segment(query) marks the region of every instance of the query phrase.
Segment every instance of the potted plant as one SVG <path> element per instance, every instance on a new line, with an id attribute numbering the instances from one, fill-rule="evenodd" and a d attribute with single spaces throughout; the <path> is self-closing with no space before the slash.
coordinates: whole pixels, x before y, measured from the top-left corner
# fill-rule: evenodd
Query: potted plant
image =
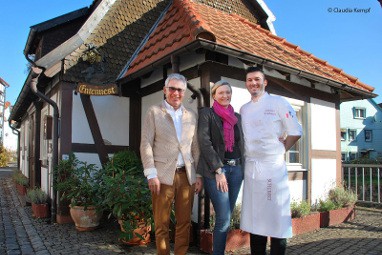
<path id="1" fill-rule="evenodd" d="M 320 228 L 320 214 L 317 212 L 313 212 L 312 213 L 310 204 L 307 201 L 303 200 L 299 202 L 293 201 L 291 204 L 292 227 L 292 229 L 293 235 L 297 235 L 313 231 Z"/>
<path id="2" fill-rule="evenodd" d="M 48 218 L 49 216 L 49 212 L 48 197 L 47 193 L 40 188 L 36 188 L 28 190 L 26 195 L 32 205 L 32 216 L 35 218 Z"/>
<path id="3" fill-rule="evenodd" d="M 227 234 L 226 247 L 226 252 L 233 252 L 236 250 L 248 247 L 250 246 L 250 240 L 249 233 L 241 230 L 240 226 L 241 204 L 237 204 L 235 207 L 233 212 L 231 216 L 230 229 Z M 213 254 L 213 231 L 215 219 L 214 214 L 212 214 L 210 220 L 210 229 L 204 229 L 200 230 L 200 250 L 209 254 Z"/>
<path id="4" fill-rule="evenodd" d="M 18 194 L 23 196 L 27 194 L 26 193 L 29 182 L 28 178 L 24 175 L 23 174 L 20 170 L 15 170 L 12 176 L 12 178 L 16 186 L 16 190 L 18 191 Z"/>
<path id="5" fill-rule="evenodd" d="M 327 200 L 320 200 L 318 206 L 318 211 L 320 211 L 320 222 L 321 227 L 325 227 L 329 226 L 336 225 L 349 220 L 353 220 L 355 216 L 354 210 L 354 206 L 357 199 L 356 195 L 350 190 L 347 190 L 340 186 L 341 187 L 336 187 L 330 190 Z"/>
<path id="6" fill-rule="evenodd" d="M 60 161 L 56 169 L 56 189 L 61 192 L 61 200 L 66 200 L 70 201 L 70 214 L 75 224 L 77 230 L 82 231 L 89 231 L 98 227 L 102 215 L 102 211 L 98 205 L 100 197 L 98 187 L 99 189 L 99 177 L 102 176 L 99 169 L 93 164 L 89 164 L 84 161 L 79 161 L 74 154 L 70 154 L 68 159 Z"/>
<path id="7" fill-rule="evenodd" d="M 138 156 L 132 150 L 124 150 L 116 153 L 104 167 L 104 171 L 100 185 L 100 192 L 102 196 L 101 204 L 104 209 L 110 212 L 109 217 L 112 215 L 117 218 L 121 226 L 121 236 L 120 240 L 125 243 L 131 245 L 138 245 L 150 242 L 150 235 L 152 220 L 152 209 L 151 194 L 148 188 L 147 180 L 143 173 L 143 169 L 142 164 Z"/>

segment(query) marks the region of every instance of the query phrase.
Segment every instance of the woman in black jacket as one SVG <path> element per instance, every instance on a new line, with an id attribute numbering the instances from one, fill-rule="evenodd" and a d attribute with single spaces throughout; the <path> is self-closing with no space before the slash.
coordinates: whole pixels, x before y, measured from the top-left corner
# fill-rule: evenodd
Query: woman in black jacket
<path id="1" fill-rule="evenodd" d="M 204 188 L 210 198 L 214 208 L 215 214 L 215 226 L 213 236 L 213 254 L 224 254 L 226 242 L 227 233 L 229 229 L 231 216 L 239 193 L 244 175 L 242 165 L 243 157 L 243 140 L 240 115 L 234 112 L 233 108 L 230 104 L 231 101 L 232 89 L 229 83 L 222 80 L 214 84 L 211 91 L 214 102 L 212 108 L 204 108 L 199 113 L 198 134 L 198 138 L 200 149 L 200 157 L 197 172 L 204 177 Z"/>

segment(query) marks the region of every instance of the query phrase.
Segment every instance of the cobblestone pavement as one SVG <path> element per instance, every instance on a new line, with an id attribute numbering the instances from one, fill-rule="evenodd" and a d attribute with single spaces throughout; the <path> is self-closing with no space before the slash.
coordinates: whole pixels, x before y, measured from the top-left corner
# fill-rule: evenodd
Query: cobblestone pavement
<path id="1" fill-rule="evenodd" d="M 31 218 L 31 207 L 25 205 L 23 198 L 18 196 L 10 178 L 0 174 L 0 254 L 7 254 L 11 255 L 22 254 L 26 255 L 33 254 L 41 255 L 50 254 L 100 254 L 104 255 L 113 254 L 155 254 L 155 248 L 154 243 L 140 247 L 129 247 L 118 242 L 118 224 L 114 221 L 104 220 L 101 224 L 100 228 L 91 232 L 77 232 L 73 224 L 52 224 L 45 220 L 39 220 Z M 357 209 L 356 218 L 353 222 L 344 223 L 338 226 L 321 229 L 314 232 L 293 237 L 288 242 L 287 254 L 321 255 L 342 254 L 373 255 L 382 254 L 382 212 L 375 210 L 363 210 Z M 188 254 L 203 254 L 196 246 L 192 246 Z M 249 249 L 238 250 L 234 254 L 250 254 Z"/>

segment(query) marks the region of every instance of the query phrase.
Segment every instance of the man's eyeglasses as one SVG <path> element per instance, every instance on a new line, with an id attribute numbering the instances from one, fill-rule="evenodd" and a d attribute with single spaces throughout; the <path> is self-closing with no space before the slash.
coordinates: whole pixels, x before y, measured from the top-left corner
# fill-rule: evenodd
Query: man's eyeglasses
<path id="1" fill-rule="evenodd" d="M 176 91 L 179 93 L 184 93 L 185 91 L 185 89 L 172 87 L 165 87 L 168 88 L 170 92 L 174 93 Z"/>

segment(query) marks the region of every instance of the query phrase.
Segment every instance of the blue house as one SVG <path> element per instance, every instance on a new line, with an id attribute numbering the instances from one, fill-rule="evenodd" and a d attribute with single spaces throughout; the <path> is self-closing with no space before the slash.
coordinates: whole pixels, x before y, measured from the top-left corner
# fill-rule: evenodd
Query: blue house
<path id="1" fill-rule="evenodd" d="M 342 160 L 350 160 L 359 158 L 382 159 L 382 108 L 372 99 L 365 99 L 361 100 L 342 102 L 340 105 L 340 116 L 341 138 L 341 148 Z"/>

